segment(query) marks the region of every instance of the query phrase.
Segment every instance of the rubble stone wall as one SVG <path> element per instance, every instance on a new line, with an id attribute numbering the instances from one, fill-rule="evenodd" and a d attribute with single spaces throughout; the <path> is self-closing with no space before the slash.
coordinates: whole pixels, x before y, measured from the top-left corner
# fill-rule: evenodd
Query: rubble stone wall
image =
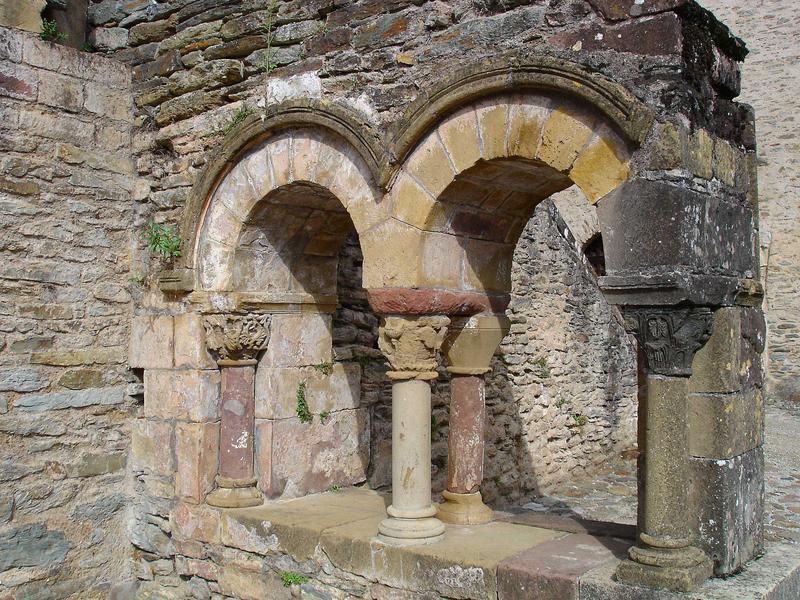
<path id="1" fill-rule="evenodd" d="M 142 393 L 126 364 L 132 301 L 140 286 L 129 280 L 133 211 L 134 162 L 130 150 L 132 111 L 129 67 L 112 60 L 42 41 L 30 34 L 0 27 L 0 389 L 0 598 L 12 587 L 22 585 L 27 597 L 108 598 L 111 591 L 131 578 L 127 547 L 130 491 L 126 468 L 130 444 L 130 420 L 139 408 L 135 395 Z"/>
<path id="2" fill-rule="evenodd" d="M 777 0 L 743 3 L 732 0 L 702 0 L 701 4 L 711 10 L 747 42 L 750 51 L 743 71 L 741 100 L 754 105 L 758 135 L 759 177 L 759 209 L 761 236 L 761 276 L 766 292 L 764 308 L 769 329 L 767 376 L 768 390 L 767 399 L 800 401 L 800 348 L 797 342 L 800 331 L 797 316 L 800 312 L 800 300 L 797 293 L 797 270 L 800 259 L 798 205 L 800 182 L 798 171 L 800 129 L 796 117 L 798 104 L 795 92 L 800 81 L 796 36 L 800 23 L 800 16 L 791 4 Z"/>

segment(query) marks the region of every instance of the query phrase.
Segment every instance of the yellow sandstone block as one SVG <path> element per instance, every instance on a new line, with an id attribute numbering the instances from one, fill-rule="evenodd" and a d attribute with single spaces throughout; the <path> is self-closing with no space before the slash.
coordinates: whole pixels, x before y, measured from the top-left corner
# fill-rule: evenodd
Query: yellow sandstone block
<path id="1" fill-rule="evenodd" d="M 537 99 L 524 99 L 511 105 L 510 110 L 508 132 L 508 155 L 534 159 L 536 155 L 543 127 L 550 112 L 545 99 L 541 99 L 541 104 L 535 103 Z"/>
<path id="2" fill-rule="evenodd" d="M 436 135 L 429 135 L 413 153 L 409 159 L 405 170 L 415 178 L 434 198 L 439 196 L 453 180 L 455 174 L 445 151 L 444 146 Z"/>
<path id="3" fill-rule="evenodd" d="M 474 109 L 470 108 L 455 113 L 439 126 L 439 133 L 456 169 L 459 173 L 473 166 L 481 157 L 481 151 L 478 137 L 477 118 Z"/>
<path id="4" fill-rule="evenodd" d="M 566 172 L 570 168 L 593 133 L 594 119 L 591 115 L 577 109 L 562 107 L 552 112 L 545 125 L 541 145 L 538 151 L 538 158 L 559 171 Z"/>
<path id="5" fill-rule="evenodd" d="M 484 159 L 489 160 L 508 156 L 506 140 L 506 121 L 508 113 L 508 105 L 504 100 L 502 104 L 494 102 L 480 106 L 476 110 L 480 125 L 480 132 L 483 145 L 483 155 Z"/>
<path id="6" fill-rule="evenodd" d="M 594 139 L 575 162 L 570 173 L 570 178 L 583 192 L 589 202 L 593 204 L 627 179 L 630 173 L 628 162 L 629 155 L 620 140 L 614 139 L 613 134 L 610 130 L 606 130 Z"/>

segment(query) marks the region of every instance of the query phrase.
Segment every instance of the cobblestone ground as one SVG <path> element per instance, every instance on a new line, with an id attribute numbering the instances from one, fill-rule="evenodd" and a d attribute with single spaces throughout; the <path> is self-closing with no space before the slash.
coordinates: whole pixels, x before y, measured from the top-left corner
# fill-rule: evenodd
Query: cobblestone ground
<path id="1" fill-rule="evenodd" d="M 800 407 L 788 405 L 767 407 L 766 415 L 765 471 L 766 477 L 765 531 L 767 540 L 800 543 L 800 443 Z M 636 524 L 636 490 L 635 459 L 631 454 L 611 461 L 605 469 L 592 478 L 577 481 L 567 487 L 559 494 L 541 497 L 524 506 L 529 509 L 569 516 L 579 516 L 587 519 L 629 524 Z"/>

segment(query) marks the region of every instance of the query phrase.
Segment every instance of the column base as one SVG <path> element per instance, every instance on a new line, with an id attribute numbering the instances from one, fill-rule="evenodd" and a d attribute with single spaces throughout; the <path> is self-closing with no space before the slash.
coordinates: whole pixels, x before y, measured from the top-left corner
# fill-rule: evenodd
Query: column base
<path id="1" fill-rule="evenodd" d="M 399 510 L 390 505 L 387 509 L 389 516 L 380 523 L 378 528 L 379 532 L 378 539 L 387 544 L 397 546 L 417 545 L 434 543 L 444 538 L 445 526 L 439 519 L 432 516 L 437 512 L 434 504 L 429 507 L 413 511 Z"/>
<path id="2" fill-rule="evenodd" d="M 469 494 L 461 494 L 447 491 L 443 491 L 444 502 L 439 505 L 439 509 L 436 515 L 438 519 L 448 524 L 469 525 L 484 524 L 490 522 L 493 518 L 493 511 L 483 503 L 481 493 L 477 492 Z"/>
<path id="3" fill-rule="evenodd" d="M 207 495 L 206 499 L 206 503 L 211 506 L 226 508 L 243 508 L 261 505 L 263 502 L 263 495 L 255 486 L 255 480 L 238 481 L 225 478 L 218 478 L 218 487 Z"/>
<path id="4" fill-rule="evenodd" d="M 629 559 L 622 562 L 618 567 L 616 573 L 617 580 L 628 584 L 672 591 L 691 592 L 713 575 L 713 562 L 699 548 L 691 547 L 673 549 L 632 547 L 629 551 Z"/>

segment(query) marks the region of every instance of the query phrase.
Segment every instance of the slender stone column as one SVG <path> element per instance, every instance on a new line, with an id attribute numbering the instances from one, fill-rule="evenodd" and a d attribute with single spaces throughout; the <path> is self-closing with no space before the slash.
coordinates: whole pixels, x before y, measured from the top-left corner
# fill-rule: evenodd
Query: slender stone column
<path id="1" fill-rule="evenodd" d="M 629 549 L 629 559 L 621 563 L 616 573 L 618 580 L 636 585 L 680 591 L 690 591 L 712 575 L 713 564 L 704 552 L 690 544 L 688 506 L 689 484 L 688 421 L 688 380 L 694 355 L 710 336 L 712 314 L 709 309 L 638 309 L 626 311 L 626 327 L 636 335 L 639 347 L 640 382 L 639 429 L 639 463 L 638 467 L 639 499 L 637 545 Z"/>
<path id="2" fill-rule="evenodd" d="M 255 371 L 257 354 L 266 347 L 269 335 L 267 315 L 210 315 L 204 321 L 208 348 L 215 356 L 221 372 L 221 407 L 219 471 L 216 480 L 217 488 L 208 495 L 206 500 L 208 504 L 221 507 L 245 507 L 261 504 L 262 496 L 256 485 L 257 481 L 254 472 Z"/>
<path id="3" fill-rule="evenodd" d="M 446 523 L 461 524 L 477 524 L 489 522 L 492 518 L 492 510 L 483 503 L 479 489 L 483 478 L 485 411 L 485 373 L 490 371 L 489 365 L 496 348 L 508 331 L 510 324 L 505 315 L 478 315 L 467 319 L 461 319 L 451 324 L 443 346 L 443 351 L 451 377 L 451 392 L 448 446 L 448 478 L 447 489 L 443 492 L 444 502 L 440 505 L 437 517 Z"/>
<path id="4" fill-rule="evenodd" d="M 429 382 L 437 377 L 437 351 L 441 346 L 450 319 L 442 316 L 386 317 L 380 327 L 379 346 L 393 369 L 386 374 L 392 381 L 392 504 L 387 508 L 388 518 L 379 524 L 379 539 L 394 545 L 408 545 L 434 542 L 442 538 L 445 529 L 443 523 L 434 517 L 436 508 L 431 499 L 431 391 Z"/>

